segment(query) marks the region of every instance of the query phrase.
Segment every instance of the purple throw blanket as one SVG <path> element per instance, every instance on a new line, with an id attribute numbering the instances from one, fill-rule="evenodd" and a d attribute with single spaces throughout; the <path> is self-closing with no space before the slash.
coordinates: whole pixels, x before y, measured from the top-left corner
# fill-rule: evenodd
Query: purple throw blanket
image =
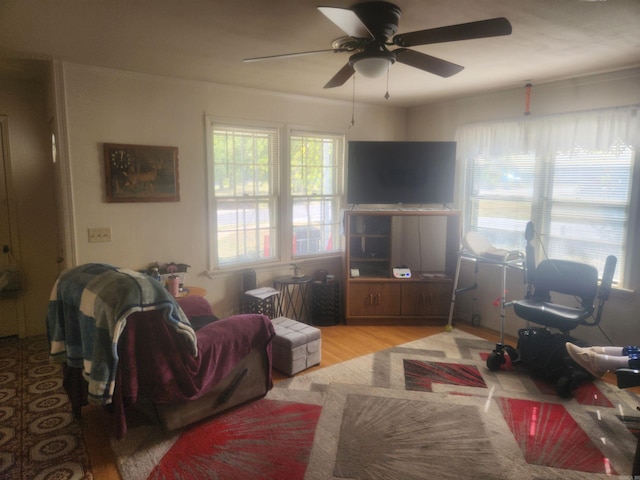
<path id="1" fill-rule="evenodd" d="M 233 368 L 255 348 L 265 348 L 271 365 L 271 340 L 276 333 L 268 316 L 253 314 L 237 315 L 213 322 L 197 331 L 198 355 L 194 357 L 184 346 L 184 340 L 174 333 L 166 322 L 157 322 L 157 312 L 139 312 L 130 316 L 127 327 L 121 336 L 119 346 L 120 360 L 114 401 L 117 419 L 116 436 L 121 439 L 126 432 L 125 406 L 136 402 L 140 394 L 156 403 L 173 403 L 196 399 L 205 394 L 230 373 Z M 272 388 L 272 379 L 269 373 L 267 391 Z"/>

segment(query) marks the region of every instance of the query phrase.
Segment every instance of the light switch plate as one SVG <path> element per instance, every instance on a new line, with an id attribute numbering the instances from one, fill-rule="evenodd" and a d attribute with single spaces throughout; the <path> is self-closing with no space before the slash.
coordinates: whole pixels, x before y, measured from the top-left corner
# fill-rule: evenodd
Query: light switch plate
<path id="1" fill-rule="evenodd" d="M 88 240 L 90 243 L 101 242 L 111 242 L 111 227 L 103 227 L 99 228 L 88 228 Z"/>

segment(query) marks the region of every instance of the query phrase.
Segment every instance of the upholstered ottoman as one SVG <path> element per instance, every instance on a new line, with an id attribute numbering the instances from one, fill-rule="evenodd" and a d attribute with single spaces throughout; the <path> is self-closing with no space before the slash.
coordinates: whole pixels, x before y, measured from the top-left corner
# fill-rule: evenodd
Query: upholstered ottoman
<path id="1" fill-rule="evenodd" d="M 321 362 L 321 333 L 319 329 L 309 325 L 281 316 L 271 320 L 276 333 L 272 343 L 272 359 L 274 368 L 290 376 Z"/>

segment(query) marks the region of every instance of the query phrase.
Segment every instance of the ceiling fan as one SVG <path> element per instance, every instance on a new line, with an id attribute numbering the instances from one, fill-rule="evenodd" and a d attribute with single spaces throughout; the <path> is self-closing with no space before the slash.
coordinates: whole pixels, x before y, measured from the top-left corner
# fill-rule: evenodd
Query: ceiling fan
<path id="1" fill-rule="evenodd" d="M 423 30 L 396 35 L 401 12 L 399 7 L 391 3 L 383 1 L 370 1 L 356 4 L 349 8 L 319 6 L 318 10 L 348 35 L 333 41 L 331 49 L 309 51 L 243 59 L 249 62 L 332 52 L 336 53 L 345 52 L 352 53 L 348 61 L 329 81 L 323 88 L 331 88 L 343 85 L 356 71 L 362 75 L 373 78 L 385 73 L 396 61 L 445 78 L 460 72 L 465 67 L 407 48 L 422 45 L 490 37 L 508 35 L 512 33 L 512 26 L 506 18 L 496 18 Z M 390 51 L 389 46 L 401 47 Z"/>

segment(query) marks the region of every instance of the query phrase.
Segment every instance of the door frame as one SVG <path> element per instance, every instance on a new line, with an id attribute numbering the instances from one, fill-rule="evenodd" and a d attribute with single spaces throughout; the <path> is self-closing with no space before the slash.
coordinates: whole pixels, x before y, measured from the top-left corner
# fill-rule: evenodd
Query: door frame
<path id="1" fill-rule="evenodd" d="M 12 165 L 10 153 L 9 120 L 7 115 L 0 115 L 0 167 L 3 172 L 4 187 L 6 191 L 7 199 L 7 204 L 8 224 L 9 228 L 8 237 L 11 255 L 19 262 L 20 258 L 20 250 L 17 215 L 17 207 L 15 193 L 13 187 Z M 15 325 L 5 325 L 0 326 L 0 336 L 8 336 L 15 335 L 24 336 L 25 331 L 24 318 L 24 304 L 23 295 L 19 295 L 14 298 L 0 299 L 3 304 L 1 307 L 5 318 L 9 310 L 15 312 Z"/>
<path id="2" fill-rule="evenodd" d="M 78 262 L 75 240 L 74 201 L 71 185 L 71 174 L 69 162 L 69 154 L 66 103 L 66 95 L 64 77 L 64 63 L 60 61 L 53 61 L 51 69 L 51 85 L 53 101 L 53 110 L 49 133 L 55 138 L 56 149 L 54 166 L 55 195 L 57 214 L 58 244 L 58 268 L 60 273 L 69 268 L 76 266 Z"/>

